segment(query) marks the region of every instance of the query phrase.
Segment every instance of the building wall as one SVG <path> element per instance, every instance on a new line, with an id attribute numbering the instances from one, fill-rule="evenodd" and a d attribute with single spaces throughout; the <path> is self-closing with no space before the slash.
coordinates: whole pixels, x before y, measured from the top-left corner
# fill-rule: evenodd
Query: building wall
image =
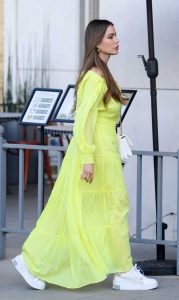
<path id="1" fill-rule="evenodd" d="M 35 85 L 42 85 L 59 88 L 65 88 L 68 83 L 73 83 L 79 68 L 79 26 L 80 22 L 79 17 L 79 0 L 72 1 L 68 0 L 64 2 L 56 0 L 48 1 L 50 0 L 34 0 L 30 1 L 24 0 L 6 0 L 5 5 L 5 33 L 6 67 L 9 53 L 11 58 L 13 77 L 13 97 L 15 102 L 16 98 L 16 87 L 20 80 L 21 84 L 26 80 Z M 5 70 L 5 78 L 7 78 L 7 67 Z"/>
<path id="2" fill-rule="evenodd" d="M 151 113 L 150 84 L 149 79 L 146 75 L 141 59 L 137 58 L 138 54 L 144 54 L 147 60 L 148 55 L 147 19 L 146 16 L 146 1 L 138 0 L 119 0 L 100 0 L 100 18 L 106 18 L 112 21 L 116 28 L 120 41 L 120 50 L 119 55 L 111 58 L 110 63 L 111 69 L 115 77 L 122 87 L 128 88 L 137 89 L 137 93 L 132 105 L 124 121 L 124 130 L 133 141 L 135 149 L 144 150 L 153 150 Z M 159 74 L 156 81 L 157 85 L 158 128 L 159 132 L 159 149 L 162 151 L 177 151 L 179 147 L 179 85 L 178 81 L 179 75 L 179 37 L 178 17 L 179 5 L 178 1 L 157 0 L 153 2 L 154 37 L 155 41 L 155 54 L 159 64 Z M 176 238 L 176 199 L 177 179 L 176 167 L 177 161 L 173 158 L 164 160 L 163 212 L 163 220 L 169 224 L 169 228 L 166 232 L 166 236 L 172 238 Z M 143 217 L 142 219 L 143 229 L 155 223 L 155 207 L 153 165 L 152 159 L 144 159 L 143 174 Z M 135 215 L 136 199 L 136 163 L 135 158 L 131 158 L 124 170 L 126 184 L 128 189 L 131 209 L 129 217 L 131 235 L 135 233 L 135 225 L 136 219 Z M 155 228 L 155 224 L 143 232 L 145 236 L 154 236 Z"/>

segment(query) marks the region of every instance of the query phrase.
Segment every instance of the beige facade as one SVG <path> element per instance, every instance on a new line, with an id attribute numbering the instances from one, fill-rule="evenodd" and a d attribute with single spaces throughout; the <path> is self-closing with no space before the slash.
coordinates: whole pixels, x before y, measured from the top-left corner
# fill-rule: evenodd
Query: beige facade
<path id="1" fill-rule="evenodd" d="M 4 7 L 4 0 L 0 0 L 0 103 L 4 102 L 3 101 L 3 50 L 4 40 L 3 27 L 4 13 L 3 15 Z"/>

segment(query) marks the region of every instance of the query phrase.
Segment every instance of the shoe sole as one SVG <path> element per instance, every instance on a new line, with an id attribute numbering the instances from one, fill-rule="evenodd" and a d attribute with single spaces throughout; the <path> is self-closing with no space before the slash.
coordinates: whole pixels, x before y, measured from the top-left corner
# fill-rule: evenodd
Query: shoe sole
<path id="1" fill-rule="evenodd" d="M 28 279 L 26 275 L 22 272 L 20 270 L 18 266 L 19 264 L 16 260 L 15 258 L 11 260 L 11 261 L 13 265 L 17 271 L 23 278 L 28 284 L 28 285 L 37 290 L 43 290 L 46 288 L 44 287 L 37 287 L 32 284 Z"/>
<path id="2" fill-rule="evenodd" d="M 142 286 L 136 285 L 129 287 L 130 286 L 126 287 L 128 286 L 125 287 L 125 285 L 117 285 L 113 284 L 113 289 L 116 290 L 149 290 L 156 289 L 158 286 L 157 282 L 156 285 L 155 285 L 151 287 Z"/>

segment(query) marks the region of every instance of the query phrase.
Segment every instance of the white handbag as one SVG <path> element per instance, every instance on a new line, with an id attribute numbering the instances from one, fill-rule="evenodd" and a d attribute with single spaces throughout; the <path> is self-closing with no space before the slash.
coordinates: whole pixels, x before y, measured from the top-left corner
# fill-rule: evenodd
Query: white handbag
<path id="1" fill-rule="evenodd" d="M 121 117 L 120 115 L 120 129 L 119 131 L 117 127 L 117 136 L 118 144 L 118 148 L 122 163 L 125 164 L 127 162 L 128 158 L 132 156 L 132 151 L 131 149 L 133 145 L 132 141 L 131 141 L 127 135 L 123 134 L 122 130 L 122 126 Z"/>
<path id="2" fill-rule="evenodd" d="M 127 162 L 128 158 L 132 156 L 132 152 L 131 148 L 133 145 L 132 141 L 131 141 L 127 135 L 123 134 L 118 134 L 117 137 L 118 139 L 119 151 L 122 163 L 126 164 L 125 163 Z"/>

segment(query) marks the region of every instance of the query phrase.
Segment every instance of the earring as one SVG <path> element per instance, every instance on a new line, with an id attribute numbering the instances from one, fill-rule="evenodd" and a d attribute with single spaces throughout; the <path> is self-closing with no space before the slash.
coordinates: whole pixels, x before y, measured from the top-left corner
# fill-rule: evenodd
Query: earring
<path id="1" fill-rule="evenodd" d="M 97 53 L 101 52 L 100 51 L 100 48 L 97 48 Z"/>

